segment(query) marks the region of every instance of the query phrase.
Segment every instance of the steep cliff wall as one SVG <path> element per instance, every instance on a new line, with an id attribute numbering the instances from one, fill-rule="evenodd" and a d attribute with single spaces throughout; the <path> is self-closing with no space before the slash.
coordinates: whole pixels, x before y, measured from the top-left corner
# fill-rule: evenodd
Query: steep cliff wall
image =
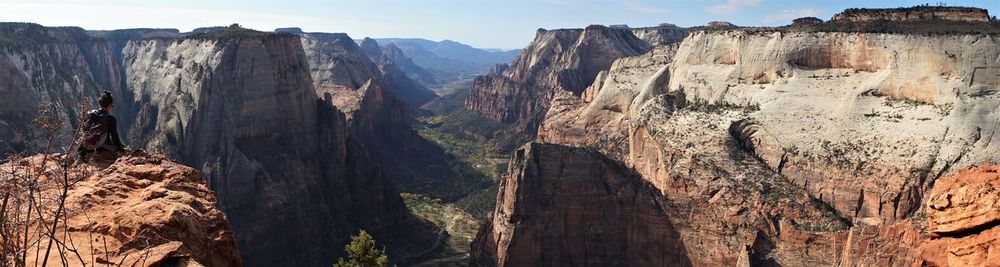
<path id="1" fill-rule="evenodd" d="M 389 246 L 397 246 L 397 259 L 404 261 L 421 247 L 408 245 L 430 241 L 431 236 L 423 236 L 418 222 L 409 215 L 388 179 L 350 135 L 347 118 L 328 101 L 318 101 L 310 71 L 310 65 L 300 38 L 288 35 L 267 35 L 232 39 L 188 39 L 164 42 L 153 40 L 138 41 L 125 49 L 125 62 L 133 62 L 126 73 L 138 106 L 145 108 L 138 116 L 148 127 L 133 127 L 135 143 L 147 145 L 150 150 L 176 151 L 184 161 L 200 167 L 208 176 L 210 185 L 219 193 L 221 208 L 229 214 L 247 264 L 266 266 L 277 264 L 325 264 L 333 261 L 340 253 L 338 249 L 356 229 L 363 228 L 388 239 Z M 390 235 L 413 237 L 412 241 L 386 237 Z M 149 142 L 142 141 L 139 136 L 152 136 Z M 325 86 L 334 82 L 325 81 L 316 86 Z"/>
<path id="2" fill-rule="evenodd" d="M 533 42 L 525 48 L 502 75 L 479 76 L 475 80 L 470 92 L 465 101 L 465 108 L 473 111 L 493 120 L 513 125 L 514 130 L 520 134 L 533 135 L 549 107 L 549 103 L 556 92 L 567 91 L 578 96 L 595 81 L 599 72 L 607 70 L 616 59 L 645 53 L 651 48 L 650 44 L 638 38 L 628 29 L 614 29 L 601 26 L 592 26 L 582 29 L 539 30 Z"/>
<path id="3" fill-rule="evenodd" d="M 84 97 L 97 95 L 101 89 L 110 88 L 115 84 L 111 82 L 119 77 L 111 59 L 111 52 L 104 40 L 89 39 L 83 29 L 70 27 L 58 28 L 49 28 L 34 24 L 18 23 L 3 23 L 0 27 L 0 32 L 3 36 L 0 46 L 0 94 L 4 95 L 0 99 L 0 155 L 16 152 L 34 151 L 39 146 L 30 142 L 38 139 L 44 133 L 29 126 L 32 121 L 44 107 L 69 125 L 76 125 L 77 115 L 76 110 Z M 71 127 L 64 127 L 60 135 L 70 134 Z"/>
<path id="4" fill-rule="evenodd" d="M 417 135 L 413 128 L 412 108 L 400 98 L 398 93 L 404 93 L 411 97 L 410 101 L 433 98 L 433 96 L 422 96 L 421 90 L 432 93 L 408 78 L 391 61 L 371 38 L 361 48 L 345 35 L 338 34 L 336 38 L 318 38 L 313 36 L 329 36 L 329 34 L 314 34 L 305 34 L 303 40 L 308 60 L 312 66 L 311 73 L 314 80 L 319 81 L 316 94 L 334 107 L 345 112 L 348 119 L 348 131 L 383 168 L 386 174 L 405 191 L 423 193 L 434 192 L 436 197 L 450 200 L 467 193 L 454 190 L 440 190 L 462 183 L 482 183 L 463 175 L 449 164 L 445 153 L 440 147 Z M 361 85 L 354 85 L 352 73 L 364 73 L 370 70 L 372 74 Z M 374 55 L 379 63 L 374 63 L 366 58 Z M 329 68 L 316 66 L 335 66 Z"/>
<path id="5" fill-rule="evenodd" d="M 775 171 L 781 173 L 846 216 L 871 224 L 907 217 L 915 211 L 933 180 L 946 172 L 972 164 L 997 161 L 997 113 L 996 77 L 997 35 L 956 35 L 938 36 L 848 33 L 772 33 L 759 35 L 736 32 L 694 34 L 682 44 L 676 55 L 668 90 L 684 92 L 688 100 L 749 106 L 760 110 L 748 114 L 749 122 L 741 126 L 749 148 Z"/>
<path id="6" fill-rule="evenodd" d="M 935 200 L 954 193 L 936 193 L 958 178 L 939 178 L 971 165 L 1000 161 L 997 144 L 997 83 L 991 71 L 998 63 L 997 35 L 985 34 L 926 35 L 856 33 L 753 31 L 694 31 L 675 50 L 659 48 L 645 55 L 619 59 L 581 95 L 557 94 L 538 133 L 539 141 L 593 148 L 626 164 L 661 193 L 668 204 L 666 211 L 692 265 L 764 264 L 828 266 L 837 265 L 975 265 L 996 256 L 988 245 L 993 243 L 990 208 L 952 195 L 956 213 L 968 214 L 971 232 L 926 229 L 931 224 L 922 219 L 948 215 L 932 208 L 949 206 L 946 200 L 934 205 Z M 539 239 L 514 237 L 508 243 L 542 243 Z M 492 228 L 479 236 L 507 231 Z M 483 253 L 481 257 L 499 259 L 498 254 Z M 956 216 L 941 221 L 963 221 Z M 572 194 L 574 190 L 561 189 L 562 194 Z"/>
<path id="7" fill-rule="evenodd" d="M 986 9 L 959 7 L 953 7 L 915 6 L 917 7 L 888 9 L 867 9 L 861 8 L 849 9 L 845 11 L 834 15 L 831 20 L 837 21 L 863 22 L 868 21 L 881 21 L 906 22 L 936 20 L 971 22 L 990 22 L 990 17 Z"/>
<path id="8" fill-rule="evenodd" d="M 597 152 L 557 145 L 529 143 L 516 151 L 502 180 L 493 217 L 485 223 L 473 245 L 474 254 L 473 265 L 524 266 L 669 266 L 689 265 L 683 247 L 669 219 L 662 196 L 618 163 L 603 157 Z"/>
<path id="9" fill-rule="evenodd" d="M 354 68 L 343 61 L 328 60 L 318 69 L 338 78 L 313 82 L 309 50 L 303 48 L 304 38 L 285 34 L 264 33 L 232 28 L 187 37 L 163 36 L 145 37 L 144 31 L 102 32 L 97 38 L 83 34 L 65 35 L 63 29 L 38 27 L 42 34 L 15 37 L 2 53 L 5 84 L 2 91 L 11 92 L 14 101 L 0 109 L 0 132 L 14 137 L 2 140 L 5 146 L 23 151 L 27 146 L 6 140 L 29 140 L 26 129 L 39 105 L 53 103 L 67 123 L 63 133 L 75 128 L 76 103 L 91 100 L 101 89 L 112 90 L 116 98 L 115 112 L 120 122 L 119 127 L 130 146 L 166 154 L 201 170 L 219 197 L 218 206 L 228 214 L 245 262 L 252 266 L 331 264 L 342 252 L 342 247 L 359 228 L 367 229 L 390 248 L 394 261 L 405 263 L 429 252 L 437 237 L 434 230 L 408 213 L 393 184 L 354 134 L 352 125 L 368 120 L 350 120 L 323 92 L 342 85 L 363 86 L 379 71 L 375 68 Z M 349 113 L 351 117 L 380 116 L 360 112 L 363 93 L 374 94 L 371 90 L 361 90 Z M 405 104 L 386 115 L 391 118 L 401 118 L 406 112 Z M 337 76 L 340 69 L 350 69 L 347 76 Z M 369 62 L 362 54 L 354 58 L 359 62 Z"/>

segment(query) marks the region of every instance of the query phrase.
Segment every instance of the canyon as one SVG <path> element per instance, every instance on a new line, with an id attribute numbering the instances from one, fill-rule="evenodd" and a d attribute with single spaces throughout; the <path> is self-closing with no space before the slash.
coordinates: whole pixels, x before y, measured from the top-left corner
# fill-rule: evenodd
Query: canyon
<path id="1" fill-rule="evenodd" d="M 116 100 L 114 110 L 125 143 L 142 150 L 107 163 L 74 165 L 79 182 L 68 190 L 65 239 L 86 240 L 95 235 L 113 241 L 101 248 L 86 244 L 79 258 L 136 265 L 273 266 L 318 266 L 334 264 L 352 235 L 364 228 L 385 248 L 392 264 L 428 266 L 987 266 L 1000 261 L 1000 72 L 1000 26 L 984 9 L 922 6 L 892 9 L 847 9 L 827 21 L 809 17 L 781 27 L 743 27 L 716 21 L 693 28 L 664 23 L 650 27 L 592 25 L 576 29 L 538 29 L 531 44 L 515 52 L 478 50 L 455 42 L 397 38 L 355 39 L 343 33 L 307 32 L 295 27 L 262 32 L 234 25 L 183 32 L 172 29 L 134 29 L 98 31 L 23 23 L 0 23 L 0 123 L 0 154 L 40 154 L 0 161 L 0 175 L 48 174 L 42 181 L 54 182 L 64 155 L 50 153 L 69 146 L 81 114 L 102 90 L 111 91 Z M 48 185 L 44 194 L 58 194 L 57 186 Z"/>
<path id="2" fill-rule="evenodd" d="M 51 110 L 66 123 L 59 136 L 70 135 L 77 123 L 78 105 L 105 88 L 116 96 L 115 116 L 126 119 L 119 124 L 127 144 L 176 159 L 203 172 L 207 183 L 218 196 L 218 208 L 227 214 L 244 262 L 250 266 L 271 266 L 277 264 L 312 265 L 332 263 L 342 252 L 342 247 L 358 229 L 366 229 L 392 250 L 394 261 L 407 263 L 434 251 L 439 234 L 432 225 L 409 214 L 384 166 L 375 162 L 364 144 L 412 136 L 404 117 L 409 108 L 385 91 L 376 68 L 351 40 L 348 52 L 335 50 L 338 39 L 304 38 L 291 34 L 258 32 L 233 26 L 197 34 L 183 34 L 169 30 L 142 29 L 89 33 L 77 28 L 46 28 L 36 24 L 4 24 L 5 34 L 20 42 L 3 46 L 3 82 L 7 101 L 2 116 L 5 147 L 15 151 L 31 151 L 30 136 L 41 134 L 29 126 L 38 109 Z M 392 131 L 377 131 L 378 127 L 394 127 Z"/>
<path id="3" fill-rule="evenodd" d="M 708 28 L 691 30 L 682 41 L 654 44 L 638 53 L 615 56 L 574 85 L 535 81 L 560 81 L 557 73 L 542 78 L 514 75 L 518 70 L 539 69 L 535 64 L 574 58 L 572 49 L 546 57 L 515 61 L 502 78 L 483 78 L 490 85 L 474 87 L 465 106 L 498 121 L 519 125 L 523 121 L 538 122 L 536 143 L 517 149 L 502 180 L 493 217 L 484 224 L 472 247 L 474 265 L 489 266 L 559 265 L 800 266 L 887 265 L 980 266 L 996 258 L 995 192 L 989 178 L 993 167 L 976 167 L 998 163 L 996 83 L 991 71 L 1000 55 L 992 21 L 976 24 L 987 33 L 915 34 L 868 31 L 824 31 L 822 27 L 843 24 L 838 21 L 812 28 Z M 617 46 L 601 51 L 633 51 L 631 42 L 604 41 Z M 596 28 L 554 31 L 543 34 L 573 36 Z M 528 52 L 549 38 L 538 38 L 518 59 L 529 58 Z M 939 220 L 963 224 L 966 231 L 939 225 Z M 639 39 L 625 29 L 606 29 L 622 31 L 623 40 Z M 523 114 L 545 113 L 542 118 L 521 118 Z M 513 104 L 488 104 L 509 99 Z M 566 228 L 583 226 L 582 232 Z M 631 225 L 640 220 L 644 228 Z M 512 109 L 483 109 L 498 106 Z"/>

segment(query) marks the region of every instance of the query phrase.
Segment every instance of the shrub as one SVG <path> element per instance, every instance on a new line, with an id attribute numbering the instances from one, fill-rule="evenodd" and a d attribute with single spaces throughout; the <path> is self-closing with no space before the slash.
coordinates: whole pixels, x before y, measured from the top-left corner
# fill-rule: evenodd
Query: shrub
<path id="1" fill-rule="evenodd" d="M 377 249 L 374 238 L 369 235 L 365 230 L 361 230 L 358 234 L 352 237 L 352 240 L 345 248 L 349 259 L 340 258 L 334 266 L 337 267 L 385 267 L 388 263 L 388 258 L 385 249 Z"/>

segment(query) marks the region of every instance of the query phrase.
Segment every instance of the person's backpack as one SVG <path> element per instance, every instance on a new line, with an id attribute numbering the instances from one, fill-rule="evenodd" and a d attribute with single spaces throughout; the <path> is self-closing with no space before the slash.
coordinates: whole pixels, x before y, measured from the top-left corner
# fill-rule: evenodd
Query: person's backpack
<path id="1" fill-rule="evenodd" d="M 95 150 L 100 147 L 106 142 L 108 135 L 106 121 L 107 121 L 106 116 L 109 114 L 103 114 L 98 110 L 94 110 L 87 113 L 82 125 L 82 130 L 79 144 L 81 148 L 88 150 Z"/>

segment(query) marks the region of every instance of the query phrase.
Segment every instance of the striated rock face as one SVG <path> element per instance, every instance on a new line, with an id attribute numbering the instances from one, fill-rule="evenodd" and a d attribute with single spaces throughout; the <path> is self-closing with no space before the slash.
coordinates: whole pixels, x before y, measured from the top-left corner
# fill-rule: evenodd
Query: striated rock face
<path id="1" fill-rule="evenodd" d="M 679 237 L 688 261 L 695 266 L 755 265 L 842 266 L 980 265 L 993 259 L 996 239 L 991 166 L 958 173 L 968 166 L 1000 161 L 997 144 L 998 100 L 992 66 L 998 64 L 997 36 L 985 34 L 925 35 L 811 32 L 712 31 L 693 32 L 675 49 L 660 46 L 646 54 L 618 59 L 607 72 L 602 72 L 582 94 L 556 94 L 537 135 L 540 141 L 596 149 L 609 158 L 622 162 L 655 188 L 665 201 L 664 213 Z M 512 244 L 527 246 L 547 242 L 540 238 L 514 236 L 509 240 L 492 238 L 497 249 Z M 488 247 L 493 233 L 510 233 L 520 225 L 495 223 L 479 235 Z M 481 253 L 479 258 L 500 259 L 496 249 Z M 559 195 L 573 195 L 576 187 L 560 187 Z M 568 164 L 557 162 L 550 166 L 543 162 L 539 170 Z M 522 254 L 507 254 L 501 265 Z M 549 220 L 554 225 L 572 216 Z M 646 249 L 673 251 L 670 247 Z"/>
<path id="2" fill-rule="evenodd" d="M 614 29 L 601 26 L 591 26 L 583 29 L 539 30 L 534 41 L 515 59 L 508 69 L 498 76 L 480 76 L 476 78 L 469 94 L 465 101 L 465 108 L 476 112 L 492 120 L 515 125 L 516 131 L 532 136 L 549 106 L 549 102 L 557 92 L 566 91 L 578 95 L 594 82 L 599 72 L 607 70 L 616 59 L 645 53 L 650 49 L 650 45 L 637 37 L 628 29 Z"/>
<path id="3" fill-rule="evenodd" d="M 354 124 L 386 125 L 373 118 L 408 119 L 405 104 L 393 105 L 390 112 L 367 114 L 379 101 L 362 99 L 371 98 L 386 102 L 396 100 L 378 90 L 360 90 L 379 72 L 359 50 L 332 57 L 338 50 L 337 42 L 345 40 L 358 50 L 352 40 L 329 35 L 323 43 L 294 35 L 253 32 L 241 29 L 221 29 L 216 33 L 180 38 L 142 38 L 146 31 L 104 33 L 105 39 L 81 35 L 74 39 L 48 38 L 59 35 L 62 29 L 39 27 L 47 40 L 7 48 L 0 56 L 10 64 L 0 64 L 7 70 L 0 79 L 12 81 L 3 91 L 39 101 L 0 107 L 3 116 L 0 133 L 21 133 L 41 103 L 56 103 L 60 116 L 68 118 L 64 132 L 75 127 L 75 104 L 96 96 L 99 89 L 110 89 L 116 96 L 115 114 L 129 145 L 169 155 L 204 172 L 209 185 L 219 194 L 218 207 L 228 215 L 246 264 L 253 266 L 296 265 L 328 265 L 338 258 L 350 236 L 363 227 L 387 246 L 394 261 L 405 263 L 426 253 L 436 241 L 432 229 L 409 214 L 385 170 L 375 164 L 365 145 L 355 135 Z M 333 95 L 346 91 L 348 105 L 336 105 Z M 25 61 L 23 55 L 38 55 L 38 60 Z M 388 133 L 412 134 L 410 130 Z"/>
<path id="4" fill-rule="evenodd" d="M 270 35 L 265 37 L 239 38 L 226 41 L 190 39 L 174 42 L 141 41 L 126 49 L 125 56 L 136 70 L 127 72 L 136 99 L 147 100 L 136 104 L 149 112 L 140 112 L 138 121 L 154 123 L 149 132 L 155 137 L 149 142 L 141 140 L 139 134 L 130 138 L 131 144 L 148 144 L 147 148 L 154 151 L 176 149 L 184 161 L 201 167 L 220 196 L 220 207 L 230 216 L 247 265 L 306 264 L 328 264 L 340 254 L 339 249 L 358 228 L 364 228 L 386 240 L 388 245 L 397 247 L 397 259 L 403 261 L 419 247 L 408 248 L 409 241 L 424 240 L 419 225 L 408 213 L 388 179 L 350 135 L 347 117 L 335 108 L 329 97 L 317 102 L 317 95 L 322 89 L 315 89 L 307 55 L 298 36 Z M 345 80 L 328 79 L 317 85 L 335 88 Z M 389 239 L 387 235 L 408 236 L 411 240 Z M 344 66 L 333 64 L 331 70 Z"/>
<path id="5" fill-rule="evenodd" d="M 636 37 L 646 42 L 655 47 L 677 43 L 683 40 L 689 32 L 689 30 L 684 28 L 678 27 L 675 25 L 668 24 L 652 27 L 632 28 L 631 30 Z"/>
<path id="6" fill-rule="evenodd" d="M 242 266 L 234 237 L 224 214 L 216 206 L 216 197 L 196 170 L 156 155 L 130 155 L 104 166 L 77 165 L 69 169 L 68 177 L 74 181 L 69 189 L 66 201 L 65 218 L 59 222 L 56 238 L 76 252 L 53 250 L 48 259 L 48 263 L 61 262 L 70 266 L 86 266 L 94 264 L 119 263 L 130 266 L 155 266 L 168 265 L 191 266 Z M 27 176 L 32 170 L 43 170 L 38 186 L 45 189 L 37 193 L 54 202 L 61 193 L 62 170 L 58 167 L 56 156 L 36 156 L 0 165 L 4 170 L 5 182 L 13 175 Z M 45 245 L 38 245 L 41 251 L 29 247 L 28 265 L 40 264 L 44 257 Z M 59 204 L 52 202 L 45 205 L 53 208 Z M 42 238 L 41 244 L 47 244 L 47 238 Z"/>
<path id="7" fill-rule="evenodd" d="M 106 41 L 88 39 L 86 33 L 83 29 L 73 27 L 49 28 L 34 24 L 20 23 L 2 23 L 0 27 L 0 35 L 5 36 L 5 41 L 0 44 L 0 95 L 0 141 L 0 155 L 37 149 L 37 144 L 30 144 L 32 136 L 41 136 L 42 132 L 32 131 L 29 125 L 45 104 L 53 103 L 57 104 L 46 110 L 64 121 L 75 122 L 77 115 L 73 110 L 81 103 L 75 101 L 85 95 L 98 95 L 101 89 L 116 91 L 119 86 L 111 81 L 118 78 L 120 74 L 109 61 L 113 54 Z M 68 127 L 60 132 L 61 136 L 71 134 Z"/>
<path id="8" fill-rule="evenodd" d="M 984 227 L 989 227 L 1000 223 L 1000 195 L 998 185 L 1000 181 L 1000 169 L 996 166 L 984 166 L 963 170 L 956 175 L 951 177 L 943 178 L 935 184 L 929 200 L 928 221 L 929 231 L 945 236 L 950 235 L 961 235 L 980 230 Z"/>
<path id="9" fill-rule="evenodd" d="M 447 155 L 437 146 L 417 135 L 412 126 L 412 108 L 397 97 L 401 91 L 416 92 L 410 89 L 419 88 L 433 95 L 434 94 L 405 76 L 385 55 L 379 54 L 380 62 L 378 66 L 367 60 L 365 53 L 381 53 L 376 42 L 370 39 L 359 47 L 352 42 L 347 42 L 351 38 L 343 37 L 336 43 L 319 40 L 310 41 L 315 44 L 305 47 L 307 58 L 317 66 L 334 65 L 348 58 L 365 57 L 356 64 L 344 65 L 340 68 L 313 68 L 311 73 L 314 80 L 321 80 L 345 86 L 332 86 L 317 90 L 316 94 L 323 99 L 324 104 L 345 112 L 347 117 L 348 135 L 363 145 L 373 160 L 381 165 L 386 176 L 390 178 L 403 189 L 409 192 L 426 192 L 430 188 L 445 188 L 455 184 L 457 179 L 463 179 L 463 176 L 447 164 L 443 164 Z M 374 69 L 375 76 L 357 87 L 347 86 L 349 83 L 342 78 L 366 69 Z M 345 47 L 336 49 L 318 49 L 322 47 Z"/>
<path id="10" fill-rule="evenodd" d="M 935 36 L 845 33 L 773 33 L 761 35 L 733 31 L 720 33 L 697 33 L 686 39 L 677 52 L 667 91 L 683 91 L 689 100 L 713 103 L 727 103 L 759 109 L 748 113 L 749 122 L 739 125 L 744 143 L 774 171 L 782 174 L 853 221 L 874 224 L 908 217 L 917 209 L 934 179 L 949 171 L 981 162 L 998 162 L 995 130 L 997 101 L 992 89 L 997 83 L 992 66 L 1000 52 L 996 48 L 996 38 L 988 35 L 953 35 Z"/>
<path id="11" fill-rule="evenodd" d="M 609 71 L 601 72 L 593 84 L 579 97 L 566 93 L 557 93 L 545 118 L 538 131 L 537 137 L 539 141 L 577 146 L 591 146 L 616 155 L 620 158 L 626 151 L 630 117 L 637 115 L 639 108 L 655 94 L 660 94 L 669 79 L 668 64 L 672 61 L 677 45 L 656 47 L 652 52 L 643 55 L 623 58 L 615 61 Z"/>
<path id="12" fill-rule="evenodd" d="M 994 165 L 975 167 L 963 170 L 955 175 L 939 179 L 932 190 L 927 206 L 927 229 L 932 235 L 931 240 L 924 244 L 924 256 L 933 259 L 933 263 L 943 266 L 986 266 L 1000 262 L 1000 209 L 1000 167 Z"/>
<path id="13" fill-rule="evenodd" d="M 345 34 L 337 33 L 313 33 L 302 36 L 302 45 L 309 63 L 310 73 L 317 95 L 323 98 L 328 94 L 339 109 L 349 114 L 358 109 L 364 91 L 357 90 L 371 80 L 378 80 L 381 75 L 378 69 L 368 58 L 351 38 Z"/>
<path id="14" fill-rule="evenodd" d="M 917 21 L 939 20 L 969 22 L 990 22 L 990 17 L 986 9 L 962 7 L 947 7 L 917 6 L 916 7 L 887 9 L 874 9 L 856 8 L 846 10 L 833 16 L 832 21 L 866 22 L 873 21 L 912 22 Z"/>
<path id="15" fill-rule="evenodd" d="M 516 151 L 502 180 L 493 217 L 483 225 L 473 245 L 473 265 L 524 266 L 669 266 L 690 265 L 678 236 L 666 214 L 662 196 L 618 163 L 603 157 L 597 152 L 557 145 L 530 143 Z"/>

